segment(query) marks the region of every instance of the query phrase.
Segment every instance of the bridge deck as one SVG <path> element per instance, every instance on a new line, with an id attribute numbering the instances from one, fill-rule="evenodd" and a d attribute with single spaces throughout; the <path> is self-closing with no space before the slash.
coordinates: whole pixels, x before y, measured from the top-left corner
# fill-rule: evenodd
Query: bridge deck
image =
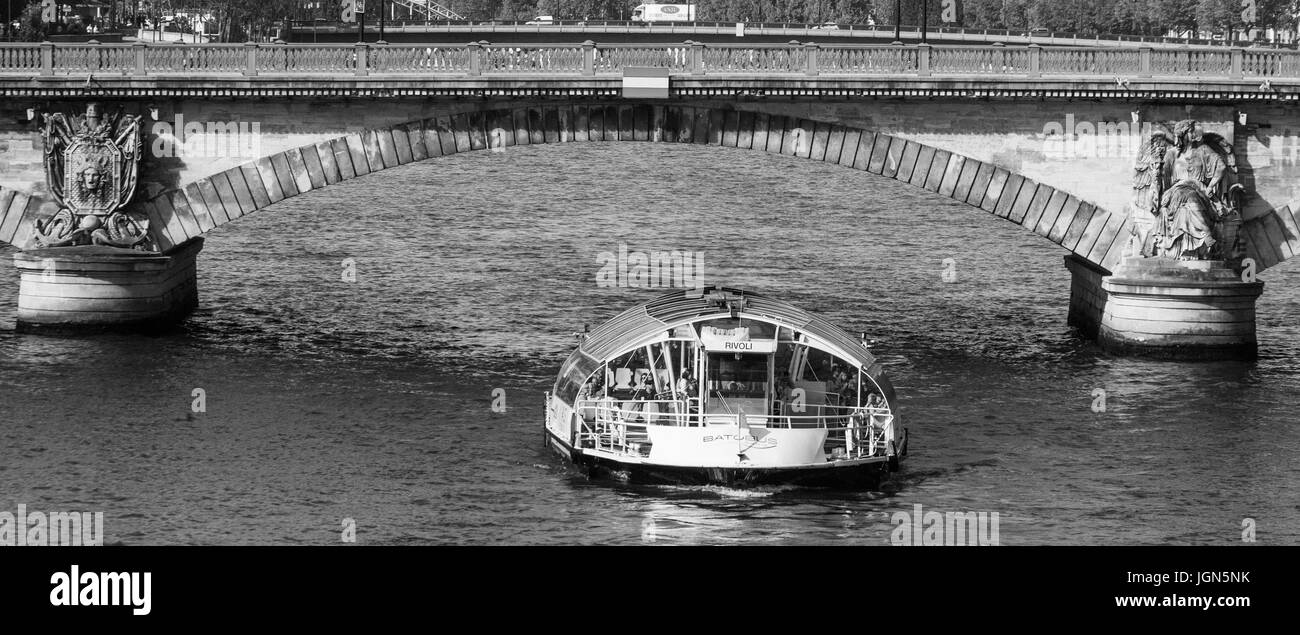
<path id="1" fill-rule="evenodd" d="M 20 44 L 0 45 L 0 93 L 11 95 L 246 95 L 301 90 L 307 95 L 355 94 L 373 96 L 482 95 L 618 95 L 623 70 L 632 67 L 668 68 L 674 97 L 850 97 L 869 95 L 1009 97 L 1108 97 L 1196 100 L 1290 100 L 1300 84 L 1300 53 L 1265 49 L 1183 50 L 1141 48 L 1089 49 L 1046 49 L 1041 47 L 892 45 L 876 46 L 798 44 L 601 44 L 591 43 L 489 45 L 321 44 Z"/>
<path id="2" fill-rule="evenodd" d="M 990 46 L 751 44 L 664 43 L 660 44 L 600 44 L 588 43 L 439 45 L 435 44 L 184 44 L 174 43 L 0 44 L 0 75 L 38 76 L 109 74 L 144 76 L 162 73 L 185 73 L 198 78 L 230 74 L 251 76 L 265 73 L 467 75 L 502 73 L 537 75 L 619 73 L 628 66 L 663 66 L 678 74 L 750 73 L 767 75 L 850 76 L 867 75 L 1073 77 L 1202 79 L 1300 79 L 1300 52 L 1265 49 L 1155 49 L 1149 48 L 1065 49 L 1031 46 Z"/>

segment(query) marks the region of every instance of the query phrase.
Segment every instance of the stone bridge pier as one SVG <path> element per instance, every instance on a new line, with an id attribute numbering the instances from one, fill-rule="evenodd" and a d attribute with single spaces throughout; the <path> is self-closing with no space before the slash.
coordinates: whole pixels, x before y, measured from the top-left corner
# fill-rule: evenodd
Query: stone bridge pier
<path id="1" fill-rule="evenodd" d="M 1068 321 L 1107 350 L 1116 353 L 1183 359 L 1249 359 L 1257 355 L 1255 304 L 1263 290 L 1264 283 L 1218 261 L 1181 261 L 1159 258 L 1125 258 L 1113 273 L 1074 255 L 1065 257 L 1065 264 L 1072 277 Z"/>

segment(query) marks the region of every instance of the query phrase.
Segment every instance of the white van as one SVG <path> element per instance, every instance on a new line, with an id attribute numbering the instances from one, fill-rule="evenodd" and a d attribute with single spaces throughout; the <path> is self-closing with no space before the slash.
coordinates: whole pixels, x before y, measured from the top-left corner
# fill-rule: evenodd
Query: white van
<path id="1" fill-rule="evenodd" d="M 691 22 L 695 20 L 695 5 L 685 4 L 642 4 L 634 8 L 632 12 L 631 21 L 648 23 L 661 22 Z"/>
<path id="2" fill-rule="evenodd" d="M 554 24 L 555 21 L 553 16 L 547 15 L 542 16 L 538 16 L 531 20 L 525 23 L 527 25 L 549 25 Z"/>

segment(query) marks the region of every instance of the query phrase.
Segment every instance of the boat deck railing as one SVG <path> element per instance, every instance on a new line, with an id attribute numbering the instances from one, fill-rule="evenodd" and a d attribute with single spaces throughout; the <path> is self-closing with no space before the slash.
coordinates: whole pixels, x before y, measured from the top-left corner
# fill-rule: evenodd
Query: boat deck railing
<path id="1" fill-rule="evenodd" d="M 651 444 L 648 430 L 652 426 L 743 426 L 751 428 L 776 429 L 826 429 L 827 433 L 824 449 L 830 460 L 858 459 L 890 454 L 890 441 L 894 438 L 893 416 L 887 407 L 814 406 L 821 414 L 799 415 L 752 415 L 740 413 L 699 413 L 698 399 L 621 401 L 605 400 L 578 400 L 575 405 L 578 424 L 577 447 L 602 450 L 617 454 L 644 457 L 649 455 Z"/>

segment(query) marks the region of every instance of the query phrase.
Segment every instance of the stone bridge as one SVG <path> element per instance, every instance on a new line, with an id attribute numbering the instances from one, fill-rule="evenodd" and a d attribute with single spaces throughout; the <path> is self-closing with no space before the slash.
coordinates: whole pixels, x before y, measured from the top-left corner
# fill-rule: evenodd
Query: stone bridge
<path id="1" fill-rule="evenodd" d="M 163 252 L 288 197 L 395 166 L 454 153 L 527 144 L 623 141 L 704 144 L 785 154 L 895 179 L 1009 220 L 1061 246 L 1089 271 L 1073 268 L 1076 279 L 1107 277 L 1119 263 L 1129 235 L 1128 203 L 1135 155 L 1146 134 L 1189 118 L 1231 143 L 1247 196 L 1241 231 L 1245 253 L 1260 271 L 1300 253 L 1299 201 L 1300 119 L 1294 108 L 1300 86 L 1300 55 L 1282 50 L 1124 48 L 1084 49 L 997 46 L 650 45 L 607 45 L 587 42 L 569 45 L 144 45 L 0 45 L 0 241 L 32 250 L 34 223 L 58 211 L 46 190 L 41 137 L 29 116 L 45 111 L 77 113 L 90 101 L 119 106 L 144 117 L 145 149 L 133 210 L 147 216 L 154 244 Z M 232 135 L 242 137 L 239 152 L 218 152 Z"/>

